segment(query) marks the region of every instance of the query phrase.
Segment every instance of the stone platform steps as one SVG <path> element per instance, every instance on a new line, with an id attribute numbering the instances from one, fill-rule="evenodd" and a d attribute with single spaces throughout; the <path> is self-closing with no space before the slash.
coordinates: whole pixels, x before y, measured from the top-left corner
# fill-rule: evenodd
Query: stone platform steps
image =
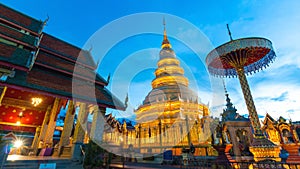
<path id="1" fill-rule="evenodd" d="M 70 169 L 68 168 L 75 169 L 83 169 L 82 164 L 78 161 L 74 161 L 70 159 L 19 159 L 17 160 L 7 160 L 4 164 L 3 169 L 39 169 L 41 165 L 55 163 L 56 165 L 56 169 Z"/>

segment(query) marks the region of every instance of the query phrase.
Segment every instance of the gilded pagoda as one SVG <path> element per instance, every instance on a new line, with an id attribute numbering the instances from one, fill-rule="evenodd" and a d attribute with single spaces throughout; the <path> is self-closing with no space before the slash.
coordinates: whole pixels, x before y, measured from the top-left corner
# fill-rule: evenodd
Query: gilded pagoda
<path id="1" fill-rule="evenodd" d="M 157 154 L 168 149 L 172 149 L 174 155 L 180 155 L 183 147 L 188 148 L 193 144 L 196 148 L 195 154 L 205 156 L 211 153 L 210 147 L 209 110 L 205 104 L 199 103 L 197 94 L 189 88 L 189 80 L 184 75 L 184 69 L 180 66 L 180 62 L 177 58 L 176 55 L 169 42 L 164 23 L 164 30 L 163 39 L 159 55 L 159 59 L 155 73 L 155 78 L 152 82 L 152 89 L 148 94 L 142 103 L 135 111 L 137 125 L 135 125 L 135 132 L 125 130 L 123 134 L 127 135 L 124 146 L 132 144 L 135 148 L 139 149 L 141 153 Z"/>

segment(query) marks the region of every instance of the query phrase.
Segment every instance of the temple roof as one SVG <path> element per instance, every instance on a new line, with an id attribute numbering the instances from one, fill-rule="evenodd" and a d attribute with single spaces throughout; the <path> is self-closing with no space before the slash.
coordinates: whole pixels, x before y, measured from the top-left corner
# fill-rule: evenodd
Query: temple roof
<path id="1" fill-rule="evenodd" d="M 45 23 L 37 20 L 5 6 L 0 3 L 0 72 L 4 74 L 5 78 L 0 82 L 1 86 L 7 86 L 18 89 L 62 98 L 79 100 L 85 102 L 92 103 L 96 102 L 100 106 L 125 110 L 125 105 L 106 89 L 108 82 L 96 72 L 97 67 L 90 52 L 82 49 L 55 37 L 46 33 L 41 33 Z"/>
<path id="2" fill-rule="evenodd" d="M 73 45 L 66 42 L 53 36 L 43 32 L 43 36 L 41 41 L 39 47 L 45 51 L 52 53 L 58 57 L 60 57 L 72 62 L 75 63 L 79 64 L 87 68 L 94 70 L 98 67 L 97 66 L 94 61 L 89 51 L 85 50 Z"/>
<path id="3" fill-rule="evenodd" d="M 270 121 L 272 123 L 276 123 L 276 121 L 267 113 L 263 122 L 263 124 L 267 125 L 268 121 Z"/>
<path id="4" fill-rule="evenodd" d="M 38 37 L 31 35 L 33 34 L 26 33 L 23 31 L 19 31 L 12 27 L 5 24 L 9 24 L 7 20 L 5 21 L 1 21 L 3 22 L 7 22 L 4 24 L 0 24 L 1 37 L 5 37 L 5 38 L 18 40 L 19 42 L 28 47 L 33 48 L 36 46 L 37 38 Z"/>
<path id="5" fill-rule="evenodd" d="M 4 5 L 0 3 L 0 12 L 1 10 L 0 17 L 0 21 L 2 21 L 4 19 L 10 21 L 12 25 L 18 25 L 27 29 L 33 32 L 38 33 L 42 30 L 43 22 L 26 15 Z"/>
<path id="6" fill-rule="evenodd" d="M 6 66 L 7 70 L 17 69 L 19 70 L 28 71 L 32 66 L 36 50 L 39 40 L 40 34 L 43 28 L 44 24 L 42 21 L 39 21 L 21 13 L 1 4 L 0 5 L 0 50 L 0 62 L 1 66 Z"/>
<path id="7" fill-rule="evenodd" d="M 27 73 L 22 71 L 16 71 L 15 75 L 16 76 L 12 78 L 10 77 L 6 80 L 5 84 L 1 83 L 2 85 L 6 85 L 14 87 L 23 87 L 28 89 L 34 91 L 58 97 L 62 97 L 70 99 L 74 99 L 80 101 L 92 103 L 96 101 L 99 106 L 107 107 L 111 108 L 124 109 L 124 104 L 111 94 L 105 87 L 97 85 L 94 83 L 90 83 L 86 81 L 76 78 L 72 78 L 72 76 L 67 76 L 55 71 L 48 69 L 42 67 L 35 64 L 31 71 Z"/>
<path id="8" fill-rule="evenodd" d="M 250 121 L 249 119 L 242 116 L 237 113 L 237 109 L 235 108 L 231 102 L 230 98 L 229 97 L 229 93 L 228 95 L 227 90 L 225 95 L 226 97 L 226 107 L 227 108 L 223 109 L 222 120 L 223 122 L 230 121 Z"/>
<path id="9" fill-rule="evenodd" d="M 35 64 L 37 64 L 63 73 L 81 78 L 85 80 L 94 81 L 99 84 L 106 86 L 108 82 L 99 75 L 100 74 L 95 73 L 97 66 L 94 62 L 92 57 L 89 51 L 83 50 L 77 47 L 43 32 L 43 36 L 40 45 L 40 51 L 36 59 Z"/>
<path id="10" fill-rule="evenodd" d="M 1 65 L 8 66 L 8 67 L 26 71 L 30 68 L 30 62 L 28 61 L 32 60 L 33 56 L 31 52 L 27 50 L 3 43 L 0 42 L 0 59 Z"/>

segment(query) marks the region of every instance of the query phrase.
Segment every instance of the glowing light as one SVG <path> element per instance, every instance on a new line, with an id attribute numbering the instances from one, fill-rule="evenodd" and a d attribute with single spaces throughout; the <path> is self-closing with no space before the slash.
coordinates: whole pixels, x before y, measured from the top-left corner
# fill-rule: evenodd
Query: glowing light
<path id="1" fill-rule="evenodd" d="M 23 141 L 19 139 L 17 139 L 14 143 L 14 147 L 16 148 L 20 148 L 23 144 Z"/>
<path id="2" fill-rule="evenodd" d="M 35 97 L 35 98 L 30 99 L 32 100 L 32 103 L 34 106 L 35 107 L 41 103 L 42 101 L 42 99 L 40 98 Z"/>
<path id="3" fill-rule="evenodd" d="M 20 112 L 18 116 L 21 118 L 23 117 L 23 112 Z"/>
<path id="4" fill-rule="evenodd" d="M 21 123 L 20 121 L 17 121 L 16 124 L 17 125 L 19 126 Z"/>

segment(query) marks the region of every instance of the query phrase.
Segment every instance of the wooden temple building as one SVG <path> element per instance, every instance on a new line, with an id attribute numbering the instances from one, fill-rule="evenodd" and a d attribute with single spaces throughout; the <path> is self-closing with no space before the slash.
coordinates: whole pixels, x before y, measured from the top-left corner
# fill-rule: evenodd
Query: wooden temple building
<path id="1" fill-rule="evenodd" d="M 37 20 L 8 7 L 0 3 L 0 130 L 2 134 L 13 132 L 19 137 L 24 137 L 24 141 L 28 147 L 27 155 L 37 155 L 39 149 L 46 149 L 45 153 L 49 153 L 47 148 L 51 148 L 52 154 L 56 156 L 63 156 L 76 158 L 77 155 L 81 154 L 80 147 L 84 140 L 87 136 L 94 140 L 102 140 L 102 133 L 98 131 L 104 124 L 102 118 L 106 112 L 106 108 L 125 110 L 125 105 L 106 89 L 108 82 L 96 73 L 97 66 L 93 60 L 90 52 L 77 47 L 42 31 L 46 22 Z M 56 120 L 61 108 L 66 108 L 67 110 L 61 135 L 59 140 L 54 140 L 53 135 L 56 128 Z M 93 115 L 93 121 L 90 126 L 89 130 L 86 130 L 87 116 L 92 113 Z M 77 112 L 77 122 L 75 128 L 74 117 Z"/>

